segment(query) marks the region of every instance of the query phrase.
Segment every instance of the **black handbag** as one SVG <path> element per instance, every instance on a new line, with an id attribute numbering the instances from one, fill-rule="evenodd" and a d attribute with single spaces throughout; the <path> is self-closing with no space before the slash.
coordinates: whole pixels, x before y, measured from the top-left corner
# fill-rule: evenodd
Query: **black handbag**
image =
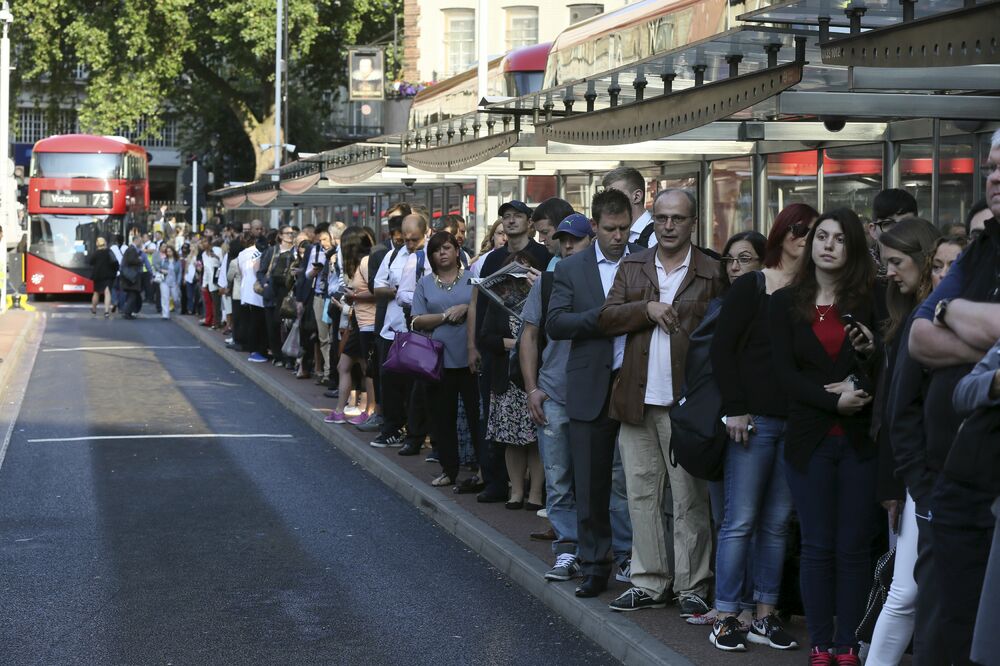
<path id="1" fill-rule="evenodd" d="M 880 558 L 875 568 L 873 584 L 868 599 L 864 616 L 856 630 L 856 637 L 860 642 L 871 643 L 875 627 L 887 597 L 892 582 L 896 550 L 894 546 Z"/>

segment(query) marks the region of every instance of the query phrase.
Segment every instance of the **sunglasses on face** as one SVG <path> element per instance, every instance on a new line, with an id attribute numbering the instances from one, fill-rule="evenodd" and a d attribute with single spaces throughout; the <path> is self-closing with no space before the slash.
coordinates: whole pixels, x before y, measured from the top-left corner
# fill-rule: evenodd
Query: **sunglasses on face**
<path id="1" fill-rule="evenodd" d="M 791 226 L 789 230 L 792 234 L 794 238 L 802 238 L 808 235 L 811 227 L 810 223 L 802 222 L 798 222 Z"/>

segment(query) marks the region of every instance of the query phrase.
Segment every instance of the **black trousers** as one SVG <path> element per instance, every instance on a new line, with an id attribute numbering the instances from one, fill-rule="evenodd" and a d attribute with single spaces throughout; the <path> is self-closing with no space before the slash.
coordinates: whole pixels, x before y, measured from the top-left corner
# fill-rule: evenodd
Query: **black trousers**
<path id="1" fill-rule="evenodd" d="M 267 334 L 265 314 L 263 307 L 252 305 L 243 305 L 244 334 L 246 341 L 244 349 L 251 353 L 255 352 L 265 356 L 267 355 Z"/>
<path id="2" fill-rule="evenodd" d="M 574 475 L 578 534 L 578 555 L 584 574 L 605 577 L 610 575 L 613 563 L 612 548 L 612 533 L 609 508 L 612 490 L 612 478 L 615 449 L 620 423 L 607 417 L 610 388 L 601 411 L 601 416 L 592 421 L 569 420 L 570 452 Z"/>
<path id="3" fill-rule="evenodd" d="M 405 375 L 386 371 L 380 367 L 381 375 L 382 399 L 381 403 L 383 419 L 382 434 L 391 435 L 397 433 L 408 423 L 408 408 L 413 386 L 413 380 Z M 381 351 L 381 358 L 385 359 L 392 342 L 379 336 L 377 340 L 378 347 Z"/>
<path id="4" fill-rule="evenodd" d="M 280 314 L 276 306 L 265 306 L 264 310 L 265 324 L 267 336 L 267 344 L 274 359 L 281 362 L 285 360 L 281 350 L 282 343 L 280 330 L 281 322 Z"/>
<path id="5" fill-rule="evenodd" d="M 422 444 L 428 434 L 432 434 L 432 444 L 434 440 L 429 421 L 431 407 L 428 400 L 429 384 L 419 380 L 411 380 L 411 386 L 407 408 L 407 416 L 406 420 L 407 430 L 407 440 Z"/>
<path id="6" fill-rule="evenodd" d="M 142 305 L 141 292 L 137 290 L 125 290 L 125 299 L 123 309 L 123 314 L 128 314 L 133 315 L 139 313 L 141 310 Z"/>
<path id="7" fill-rule="evenodd" d="M 914 501 L 918 534 L 918 548 L 914 571 L 914 578 L 918 589 L 915 611 L 915 622 L 913 636 L 913 666 L 935 666 L 946 663 L 941 631 L 940 602 L 933 561 L 933 532 L 930 520 L 931 510 L 929 497 Z"/>
<path id="8" fill-rule="evenodd" d="M 232 323 L 231 330 L 234 344 L 238 345 L 248 350 L 248 343 L 246 339 L 246 321 L 245 308 L 240 300 L 232 299 L 232 313 L 231 311 Z"/>
<path id="9" fill-rule="evenodd" d="M 931 497 L 932 514 L 934 577 L 940 604 L 940 624 L 946 663 L 958 665 L 973 664 L 970 657 L 972 640 L 992 541 L 995 522 L 990 509 L 995 496 L 960 485 L 942 474 L 938 479 Z"/>
<path id="10" fill-rule="evenodd" d="M 437 451 L 442 469 L 453 481 L 457 480 L 459 469 L 459 455 L 456 423 L 458 414 L 458 396 L 462 399 L 477 458 L 481 456 L 481 439 L 479 435 L 479 416 L 478 393 L 475 376 L 469 372 L 468 368 L 449 368 L 444 370 L 441 383 L 427 385 L 427 399 L 431 413 L 431 435 Z"/>

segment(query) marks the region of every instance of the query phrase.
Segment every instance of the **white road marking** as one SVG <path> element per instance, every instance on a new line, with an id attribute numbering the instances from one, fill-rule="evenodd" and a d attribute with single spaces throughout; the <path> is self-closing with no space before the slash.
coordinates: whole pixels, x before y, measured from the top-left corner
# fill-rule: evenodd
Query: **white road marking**
<path id="1" fill-rule="evenodd" d="M 101 346 L 85 347 L 63 348 L 49 348 L 41 350 L 43 352 L 62 352 L 85 351 L 125 350 L 160 350 L 179 349 L 183 350 L 200 349 L 200 346 L 157 346 L 136 345 L 132 346 Z"/>
<path id="2" fill-rule="evenodd" d="M 45 438 L 27 439 L 28 443 L 74 442 L 82 441 L 115 440 L 156 439 L 289 439 L 294 436 L 290 434 L 229 434 L 209 433 L 203 434 L 185 433 L 180 434 L 138 435 L 92 436 L 61 438 Z"/>

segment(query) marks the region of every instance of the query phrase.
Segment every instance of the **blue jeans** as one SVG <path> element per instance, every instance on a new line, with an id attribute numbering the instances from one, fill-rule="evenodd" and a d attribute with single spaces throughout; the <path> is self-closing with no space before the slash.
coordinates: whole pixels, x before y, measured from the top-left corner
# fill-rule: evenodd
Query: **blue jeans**
<path id="1" fill-rule="evenodd" d="M 577 531 L 577 520 L 573 470 L 569 446 L 569 421 L 563 405 L 550 399 L 542 403 L 547 425 L 537 426 L 539 451 L 544 468 L 546 487 L 546 511 L 556 537 L 552 544 L 553 554 L 576 553 Z"/>
<path id="2" fill-rule="evenodd" d="M 777 604 L 783 567 L 787 532 L 791 511 L 791 499 L 784 473 L 783 451 L 785 422 L 779 418 L 754 416 L 755 428 L 747 446 L 731 441 L 727 445 L 724 473 L 724 514 L 719 534 L 716 563 L 716 607 L 720 612 L 739 613 L 746 600 L 745 593 L 752 581 L 752 601 L 772 605 Z M 748 582 L 748 562 L 752 559 L 753 567 Z"/>
<path id="3" fill-rule="evenodd" d="M 863 616 L 871 583 L 871 545 L 878 523 L 878 506 L 876 499 L 877 456 L 861 460 L 854 448 L 844 436 L 827 436 L 815 450 L 804 471 L 785 465 L 786 476 L 800 522 L 802 537 L 800 576 L 801 589 L 811 647 L 857 647 L 855 632 Z"/>

